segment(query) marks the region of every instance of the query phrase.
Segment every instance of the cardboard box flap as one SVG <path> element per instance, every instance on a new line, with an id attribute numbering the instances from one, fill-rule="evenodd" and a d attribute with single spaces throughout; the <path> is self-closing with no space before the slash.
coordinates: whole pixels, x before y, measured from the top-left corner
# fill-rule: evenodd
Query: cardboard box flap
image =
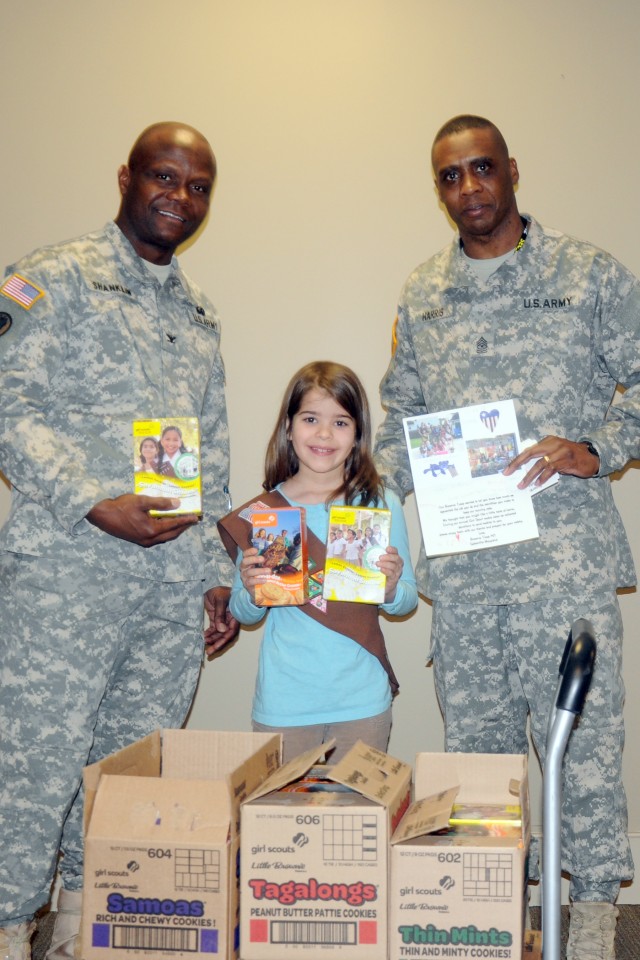
<path id="1" fill-rule="evenodd" d="M 329 750 L 335 745 L 335 738 L 308 750 L 289 761 L 271 775 L 255 790 L 246 799 L 253 800 L 279 789 L 300 778 Z M 331 768 L 327 766 L 327 779 L 332 779 Z"/>
<path id="2" fill-rule="evenodd" d="M 162 776 L 171 779 L 196 780 L 228 780 L 237 768 L 252 758 L 263 745 L 273 745 L 269 752 L 270 762 L 275 770 L 279 764 L 281 739 L 279 735 L 224 731 L 220 732 L 172 729 L 162 729 Z"/>
<path id="3" fill-rule="evenodd" d="M 150 843 L 175 842 L 199 845 L 226 842 L 230 828 L 230 804 L 226 785 L 220 781 L 191 781 L 180 789 L 180 782 L 158 778 L 123 777 L 106 775 L 101 778 L 95 798 L 88 836 L 92 840 L 101 839 L 144 840 Z"/>
<path id="4" fill-rule="evenodd" d="M 397 843 L 439 830 L 448 826 L 453 804 L 459 792 L 459 785 L 437 794 L 414 802 L 410 807 L 392 836 L 391 843 Z"/>
<path id="5" fill-rule="evenodd" d="M 411 775 L 411 766 L 381 751 L 371 747 L 359 740 L 338 763 L 331 768 L 328 778 L 355 790 L 362 795 L 389 808 L 395 804 L 400 794 L 407 790 L 407 782 Z"/>
<path id="6" fill-rule="evenodd" d="M 280 735 L 277 735 L 277 743 L 276 748 L 267 755 L 261 753 L 248 759 L 234 770 L 229 779 L 232 801 L 236 810 L 239 808 L 240 804 L 272 774 L 279 769 L 280 743 Z"/>
<path id="7" fill-rule="evenodd" d="M 513 795 L 518 797 L 521 809 L 522 817 L 522 833 L 527 845 L 530 841 L 531 825 L 531 815 L 529 795 L 528 771 L 522 780 L 511 779 L 509 786 L 509 792 Z"/>
<path id="8" fill-rule="evenodd" d="M 160 731 L 156 730 L 148 736 L 97 762 L 84 768 L 83 773 L 84 790 L 85 794 L 83 820 L 85 835 L 92 812 L 96 793 L 101 778 L 104 774 L 126 776 L 149 777 L 159 777 L 161 768 L 161 744 Z"/>
<path id="9" fill-rule="evenodd" d="M 476 754 L 451 752 L 447 753 L 421 753 L 417 755 L 415 767 L 415 796 L 420 799 L 445 790 L 455 783 L 461 783 L 458 802 L 489 803 L 503 803 L 513 794 L 513 781 L 517 781 L 516 796 L 521 784 L 527 782 L 527 771 L 526 756 L 518 754 Z"/>

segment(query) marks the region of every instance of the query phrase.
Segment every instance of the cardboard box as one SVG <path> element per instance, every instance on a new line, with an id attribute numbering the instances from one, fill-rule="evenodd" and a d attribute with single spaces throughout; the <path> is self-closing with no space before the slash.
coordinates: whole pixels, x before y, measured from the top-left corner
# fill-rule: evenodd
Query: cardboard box
<path id="1" fill-rule="evenodd" d="M 542 938 L 541 931 L 535 931 L 527 930 L 525 934 L 523 952 L 523 960 L 541 960 L 542 956 Z"/>
<path id="2" fill-rule="evenodd" d="M 416 760 L 415 794 L 417 798 L 392 837 L 389 960 L 400 960 L 410 956 L 431 957 L 489 957 L 501 960 L 522 960 L 524 941 L 524 908 L 527 879 L 527 858 L 530 833 L 527 762 L 523 755 L 449 754 L 419 754 Z M 463 803 L 521 804 L 522 824 L 520 837 L 464 836 L 439 836 L 432 832 L 447 826 L 453 800 Z"/>
<path id="3" fill-rule="evenodd" d="M 251 513 L 252 541 L 265 559 L 265 564 L 271 571 L 255 589 L 255 604 L 266 607 L 304 604 L 308 598 L 308 553 L 306 523 L 306 513 L 304 508 L 267 508 L 263 511 Z M 273 538 L 262 545 L 263 535 Z"/>
<path id="4" fill-rule="evenodd" d="M 338 765 L 326 767 L 327 780 L 317 789 L 285 789 L 299 779 L 326 749 L 327 745 L 296 758 L 267 780 L 242 807 L 241 894 L 241 960 L 280 960 L 299 955 L 309 960 L 339 953 L 341 960 L 387 960 L 388 879 L 389 837 L 410 803 L 411 767 L 359 741 Z"/>
<path id="5" fill-rule="evenodd" d="M 157 732 L 85 770 L 85 874 L 82 933 L 82 960 L 109 960 L 165 956 L 178 960 L 203 953 L 228 960 L 238 955 L 238 906 L 239 810 L 241 801 L 280 766 L 281 735 L 174 730 Z"/>

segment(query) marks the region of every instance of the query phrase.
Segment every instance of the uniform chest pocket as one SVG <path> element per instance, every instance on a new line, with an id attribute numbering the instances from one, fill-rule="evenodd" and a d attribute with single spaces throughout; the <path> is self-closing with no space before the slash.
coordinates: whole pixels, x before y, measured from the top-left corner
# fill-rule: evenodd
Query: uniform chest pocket
<path id="1" fill-rule="evenodd" d="M 525 315 L 525 323 L 521 323 L 518 335 L 503 344 L 501 354 L 507 358 L 517 350 L 518 359 L 529 380 L 544 378 L 557 383 L 562 389 L 571 388 L 569 381 L 574 381 L 580 391 L 583 377 L 589 375 L 592 344 L 591 330 L 576 310 L 567 309 L 557 310 L 533 310 Z"/>
<path id="2" fill-rule="evenodd" d="M 84 302 L 75 322 L 70 330 L 64 364 L 56 383 L 63 392 L 67 392 L 71 405 L 76 401 L 83 404 L 108 406 L 116 397 L 120 400 L 133 392 L 140 367 L 137 338 L 129 319 L 125 317 L 122 303 L 115 297 L 90 296 Z M 130 304 L 129 314 L 141 309 L 138 305 Z"/>

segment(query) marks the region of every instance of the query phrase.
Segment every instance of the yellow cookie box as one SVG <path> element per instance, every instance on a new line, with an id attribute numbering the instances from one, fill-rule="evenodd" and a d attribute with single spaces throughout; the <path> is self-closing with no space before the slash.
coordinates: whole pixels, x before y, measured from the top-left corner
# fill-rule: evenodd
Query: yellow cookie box
<path id="1" fill-rule="evenodd" d="M 154 420 L 141 420 L 132 422 L 132 433 L 134 474 L 134 493 L 153 497 L 168 497 L 180 500 L 180 506 L 166 511 L 150 510 L 152 516 L 169 516 L 185 514 L 202 514 L 200 460 L 200 436 L 199 421 L 197 417 L 168 417 Z"/>
<path id="2" fill-rule="evenodd" d="M 328 539 L 324 574 L 323 595 L 324 599 L 378 604 L 383 603 L 386 586 L 386 577 L 376 565 L 389 543 L 391 512 L 385 509 L 347 506 L 332 506 L 330 510 Z"/>

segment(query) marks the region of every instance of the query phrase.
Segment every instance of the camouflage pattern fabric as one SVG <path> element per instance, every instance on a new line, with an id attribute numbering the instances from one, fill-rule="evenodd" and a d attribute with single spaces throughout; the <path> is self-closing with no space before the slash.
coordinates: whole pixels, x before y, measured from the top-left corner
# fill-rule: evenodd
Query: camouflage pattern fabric
<path id="1" fill-rule="evenodd" d="M 481 283 L 466 264 L 456 241 L 410 275 L 402 293 L 398 314 L 396 351 L 381 385 L 381 398 L 387 414 L 376 437 L 376 461 L 390 486 L 403 497 L 413 487 L 401 418 L 512 397 L 515 402 L 521 437 L 539 440 L 551 434 L 574 440 L 590 438 L 602 459 L 599 477 L 589 481 L 567 476 L 534 499 L 540 539 L 462 555 L 420 560 L 415 571 L 420 588 L 430 598 L 482 603 L 516 603 L 592 590 L 595 581 L 612 588 L 636 584 L 632 554 L 606 476 L 640 455 L 640 288 L 637 280 L 612 257 L 592 246 L 532 223 L 525 246 L 509 258 L 485 284 Z M 628 388 L 619 403 L 609 407 L 618 383 Z"/>
<path id="2" fill-rule="evenodd" d="M 0 337 L 0 467 L 13 485 L 11 515 L 0 533 L 0 548 L 30 555 L 57 557 L 71 546 L 75 556 L 148 579 L 171 581 L 193 579 L 205 580 L 205 587 L 231 582 L 234 570 L 217 534 L 216 520 L 229 511 L 227 495 L 229 450 L 223 361 L 219 350 L 220 324 L 214 307 L 180 269 L 174 257 L 170 278 L 162 286 L 147 270 L 115 223 L 111 222 L 102 230 L 71 242 L 38 250 L 10 269 L 45 292 L 29 309 L 0 293 L 0 311 L 9 315 L 13 323 Z M 201 418 L 204 521 L 160 548 L 147 549 L 104 534 L 83 518 L 99 500 L 133 491 L 133 461 L 132 420 L 195 415 Z"/>
<path id="3" fill-rule="evenodd" d="M 114 573 L 106 576 L 102 567 L 6 553 L 0 555 L 0 582 L 9 586 L 11 605 L 0 601 L 0 636 L 2 640 L 0 665 L 0 926 L 20 922 L 48 901 L 55 869 L 62 824 L 65 818 L 60 866 L 66 890 L 82 888 L 82 767 L 114 752 L 159 727 L 180 727 L 192 700 L 202 658 L 203 602 L 200 581 L 165 584 Z"/>
<path id="4" fill-rule="evenodd" d="M 433 648 L 438 692 L 447 725 L 447 748 L 497 752 L 526 751 L 526 718 L 529 711 L 538 748 L 544 752 L 544 727 L 564 642 L 573 616 L 584 616 L 594 621 L 601 650 L 597 683 L 590 694 L 581 733 L 572 744 L 575 759 L 566 765 L 564 842 L 565 862 L 575 873 L 574 890 L 608 890 L 633 872 L 626 833 L 626 802 L 620 779 L 622 740 L 621 632 L 615 589 L 637 582 L 630 546 L 613 499 L 608 475 L 640 455 L 640 285 L 631 273 L 604 251 L 542 226 L 530 217 L 527 243 L 509 257 L 486 282 L 481 282 L 466 263 L 457 240 L 411 274 L 401 294 L 396 329 L 397 346 L 380 388 L 386 415 L 376 437 L 376 461 L 391 488 L 403 496 L 413 488 L 401 418 L 513 397 L 522 438 L 541 440 L 546 434 L 592 442 L 601 458 L 599 475 L 589 480 L 565 476 L 533 500 L 540 535 L 536 540 L 452 556 L 426 559 L 423 550 L 415 572 L 421 590 L 434 601 Z M 506 646 L 500 630 L 518 620 L 518 638 Z M 482 637 L 482 655 L 471 658 L 479 633 Z M 618 383 L 627 389 L 611 407 Z M 541 619 L 541 609 L 549 610 L 547 621 Z M 589 794 L 588 779 L 598 797 Z"/>
<path id="5" fill-rule="evenodd" d="M 432 623 L 432 651 L 436 688 L 445 723 L 445 749 L 464 752 L 527 753 L 527 716 L 530 712 L 532 738 L 540 759 L 544 763 L 548 717 L 557 692 L 558 670 L 570 626 L 580 616 L 592 622 L 598 645 L 594 674 L 583 714 L 569 741 L 563 768 L 562 868 L 595 888 L 614 882 L 614 900 L 620 881 L 634 876 L 627 831 L 627 804 L 622 782 L 623 715 L 624 687 L 621 673 L 622 625 L 617 597 L 608 593 L 587 596 L 558 598 L 532 603 L 499 606 L 435 602 Z M 537 865 L 532 857 L 532 877 L 536 875 Z M 601 899 L 594 892 L 586 899 Z"/>
<path id="6" fill-rule="evenodd" d="M 48 900 L 62 824 L 66 815 L 61 866 L 66 887 L 76 890 L 81 884 L 81 796 L 78 792 L 82 766 L 161 726 L 181 726 L 192 698 L 202 658 L 203 591 L 214 585 L 231 583 L 234 569 L 218 537 L 216 520 L 228 511 L 228 435 L 219 321 L 213 306 L 173 261 L 164 286 L 149 272 L 113 221 L 99 232 L 33 253 L 7 272 L 18 276 L 0 294 L 0 465 L 13 485 L 11 511 L 0 538 L 0 925 L 27 918 Z M 96 501 L 133 491 L 132 420 L 195 415 L 201 419 L 204 520 L 171 542 L 146 549 L 103 533 L 84 518 Z"/>

